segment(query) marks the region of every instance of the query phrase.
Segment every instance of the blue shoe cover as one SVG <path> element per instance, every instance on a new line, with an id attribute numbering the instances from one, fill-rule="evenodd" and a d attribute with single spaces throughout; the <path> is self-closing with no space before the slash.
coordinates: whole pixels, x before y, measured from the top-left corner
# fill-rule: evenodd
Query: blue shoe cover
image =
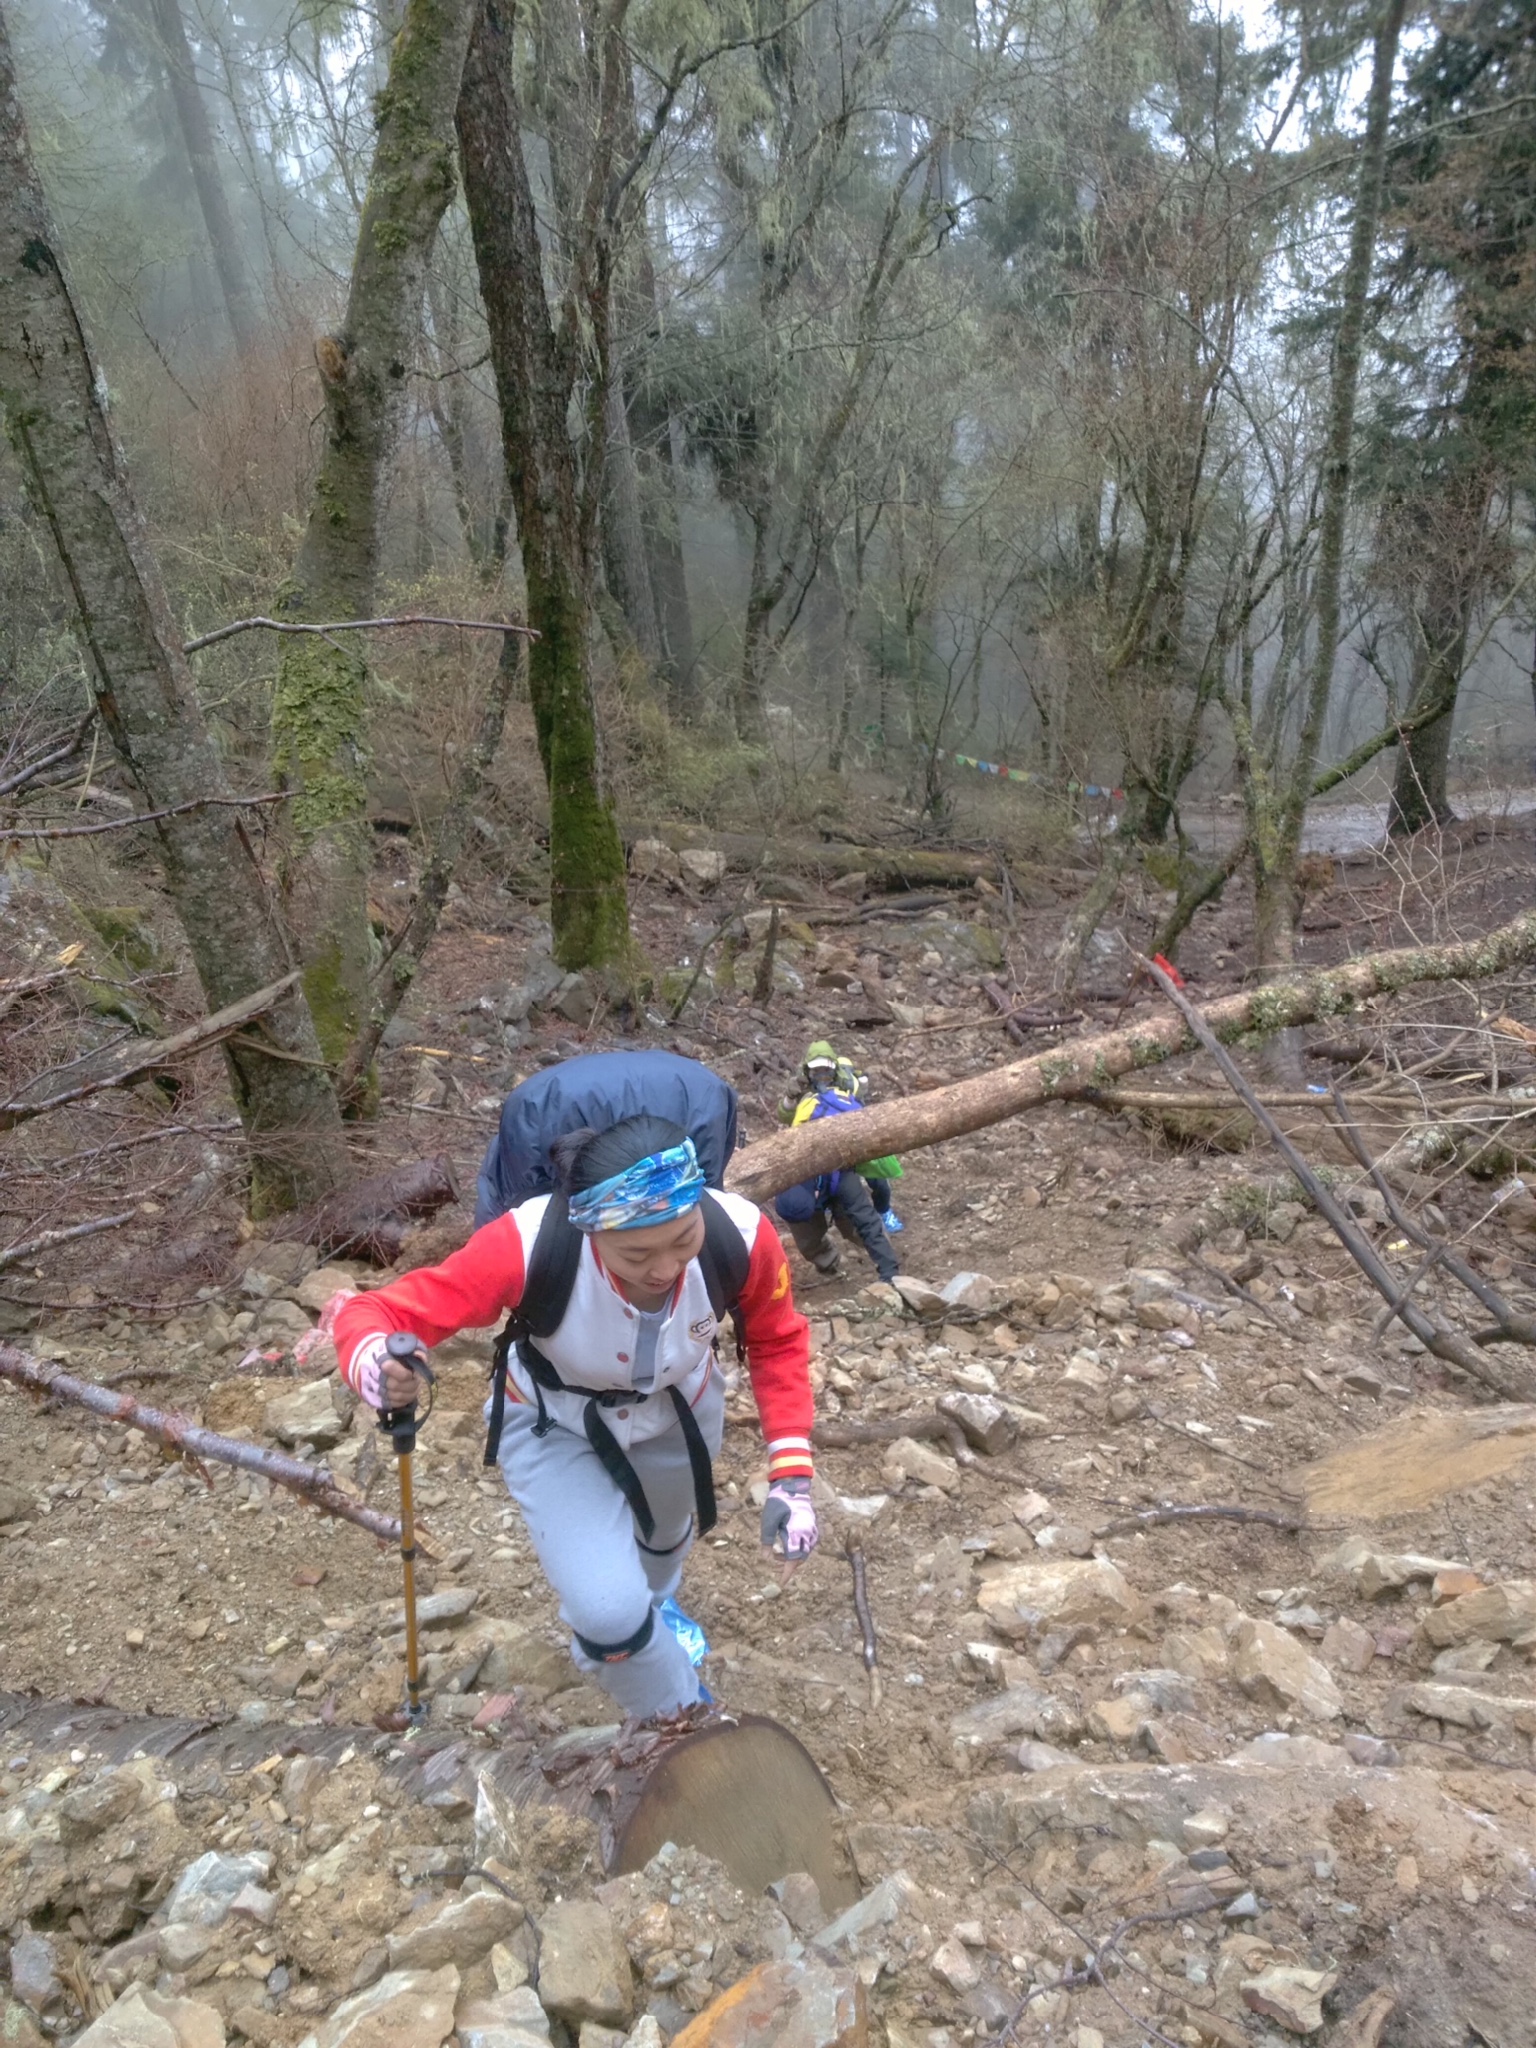
<path id="1" fill-rule="evenodd" d="M 902 1232 L 904 1226 L 894 1210 L 885 1211 L 881 1218 L 882 1225 L 887 1235 L 894 1235 Z"/>
<path id="2" fill-rule="evenodd" d="M 688 1654 L 691 1663 L 696 1667 L 708 1653 L 709 1646 L 703 1628 L 682 1610 L 671 1596 L 662 1602 L 657 1610 L 660 1618 L 672 1631 Z"/>

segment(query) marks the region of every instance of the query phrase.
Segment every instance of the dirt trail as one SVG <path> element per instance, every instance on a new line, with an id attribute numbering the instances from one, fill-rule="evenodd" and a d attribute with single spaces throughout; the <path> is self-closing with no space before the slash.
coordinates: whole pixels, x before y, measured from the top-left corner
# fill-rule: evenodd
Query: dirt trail
<path id="1" fill-rule="evenodd" d="M 827 1418 L 922 1417 L 958 1393 L 979 1429 L 998 1403 L 1008 1447 L 965 1467 L 927 1441 L 820 1452 L 821 1552 L 784 1587 L 755 1541 L 763 1456 L 739 1387 L 719 1468 L 722 1523 L 689 1563 L 683 1601 L 710 1635 L 709 1685 L 730 1708 L 776 1716 L 803 1740 L 840 1799 L 871 1922 L 833 1943 L 892 2048 L 945 2048 L 994 2036 L 1107 2045 L 1333 2039 L 1378 1986 L 1396 1996 L 1386 2048 L 1535 2043 L 1528 1986 L 1536 1980 L 1536 1598 L 1529 1545 L 1536 1459 L 1528 1415 L 1401 1507 L 1369 1486 L 1400 1454 L 1387 1426 L 1444 1429 L 1475 1412 L 1400 1330 L 1371 1341 L 1378 1307 L 1322 1223 L 1276 1192 L 1267 1158 L 1175 1151 L 1137 1120 L 1063 1106 L 914 1158 L 897 1194 L 904 1270 L 942 1283 L 963 1269 L 991 1277 L 965 1311 L 923 1322 L 851 1263 L 827 1286 L 794 1262 Z M 67 1723 L 0 1733 L 0 2005 L 8 2044 L 67 2036 L 134 1980 L 208 2006 L 259 2048 L 289 2048 L 350 1993 L 382 1981 L 445 1900 L 494 1897 L 457 1887 L 468 1856 L 512 1873 L 519 1919 L 418 1950 L 450 1958 L 467 2048 L 466 1999 L 516 2001 L 555 1901 L 601 1895 L 634 1971 L 630 2013 L 653 2013 L 664 2037 L 814 1924 L 812 1905 L 745 1899 L 695 1856 L 605 1886 L 590 1830 L 562 1816 L 518 1828 L 450 1787 L 422 1800 L 389 1774 L 393 1735 L 305 1763 L 327 1723 L 367 1726 L 402 1694 L 396 1563 L 387 1550 L 247 1478 L 187 1470 L 140 1441 L 0 1388 L 1 1689 L 230 1723 L 231 1751 L 109 1767 Z M 511 1690 L 541 1737 L 608 1719 L 604 1697 L 578 1682 L 517 1516 L 480 1464 L 485 1340 L 443 1346 L 439 1406 L 419 1445 L 419 1496 L 430 1534 L 432 1739 L 493 1751 L 469 1724 L 490 1695 Z M 323 1378 L 324 1346 L 292 1360 L 331 1286 L 301 1249 L 248 1240 L 203 1302 L 160 1324 L 102 1313 L 50 1320 L 27 1341 L 84 1374 L 160 1373 L 144 1390 L 224 1431 L 300 1433 L 370 1503 L 393 1500 L 388 1450 Z M 964 978 L 996 937 L 951 910 L 917 927 L 896 917 L 802 945 L 770 1011 L 721 995 L 703 1022 L 649 1035 L 722 1064 L 760 1129 L 806 1028 L 878 995 L 919 1015 L 863 1037 L 882 1090 L 972 1069 L 1001 1050 Z M 385 1064 L 385 1097 L 417 1104 L 408 1127 L 472 1164 L 511 1062 L 579 1043 L 562 1022 L 500 1023 L 528 936 L 460 928 Z M 178 1874 L 203 1853 L 268 1859 L 249 1881 L 275 1902 L 188 1937 L 165 1914 Z M 1164 1502 L 1294 1508 L 1314 1463 L 1353 1445 L 1360 1487 L 1334 1485 L 1299 1534 L 1237 1519 L 1102 1530 Z M 872 1708 L 841 1540 L 862 1537 L 885 1689 Z M 1193 962 L 1218 987 L 1227 928 L 1205 921 Z M 650 943 L 684 955 L 677 910 L 657 894 Z M 555 2041 L 589 2041 L 575 2007 L 551 2005 Z M 54 1991 L 34 1996 L 35 1938 L 48 1945 Z M 1522 1244 L 1502 1222 L 1489 1240 L 1518 1261 Z M 1007 945 L 1033 957 L 1028 916 Z"/>

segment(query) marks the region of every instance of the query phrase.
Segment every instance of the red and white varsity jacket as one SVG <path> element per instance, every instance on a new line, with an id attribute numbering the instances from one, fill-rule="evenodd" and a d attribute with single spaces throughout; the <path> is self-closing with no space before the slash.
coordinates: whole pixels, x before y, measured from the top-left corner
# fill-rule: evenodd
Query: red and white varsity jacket
<path id="1" fill-rule="evenodd" d="M 548 1197 L 538 1197 L 491 1221 L 447 1260 L 345 1301 L 336 1318 L 336 1346 L 343 1376 L 357 1392 L 361 1366 L 380 1355 L 388 1333 L 409 1330 L 430 1347 L 465 1328 L 489 1328 L 517 1304 Z M 736 1310 L 774 1479 L 810 1475 L 813 1402 L 809 1376 L 809 1328 L 793 1302 L 788 1267 L 775 1229 L 760 1209 L 739 1195 L 711 1191 L 751 1249 L 747 1276 Z M 569 1307 L 558 1329 L 538 1346 L 571 1387 L 613 1391 L 631 1387 L 636 1311 L 609 1276 L 590 1238 L 584 1244 Z M 674 1385 L 695 1405 L 709 1382 L 717 1324 L 697 1259 L 680 1276 L 658 1337 L 652 1393 Z M 623 1449 L 664 1430 L 674 1421 L 672 1404 L 651 1398 L 604 1409 L 604 1420 Z M 554 1420 L 580 1433 L 584 1395 L 545 1391 L 544 1404 Z M 509 1362 L 508 1396 L 532 1400 L 533 1388 L 514 1351 Z"/>

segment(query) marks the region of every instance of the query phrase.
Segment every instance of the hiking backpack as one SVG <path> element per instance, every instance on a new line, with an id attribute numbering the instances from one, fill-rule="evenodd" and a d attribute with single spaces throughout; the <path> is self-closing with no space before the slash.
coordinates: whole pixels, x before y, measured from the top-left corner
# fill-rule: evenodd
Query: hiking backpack
<path id="1" fill-rule="evenodd" d="M 536 1345 L 558 1328 L 568 1308 L 582 1254 L 583 1234 L 569 1221 L 567 1197 L 554 1191 L 550 1146 L 560 1137 L 581 1127 L 601 1132 L 638 1113 L 667 1117 L 688 1132 L 709 1186 L 719 1187 L 738 1135 L 736 1091 L 707 1067 L 672 1053 L 647 1052 L 582 1055 L 549 1068 L 512 1091 L 503 1107 L 500 1127 L 483 1160 L 477 1188 L 476 1227 L 541 1192 L 551 1194 L 530 1254 L 522 1298 L 497 1337 L 493 1354 L 491 1407 L 484 1464 L 496 1464 L 505 1410 L 507 1364 L 514 1345 L 536 1388 L 556 1391 L 566 1386 Z M 745 1284 L 751 1255 L 731 1217 L 706 1191 L 700 1205 L 706 1231 L 698 1260 L 717 1323 L 734 1309 Z M 540 1428 L 548 1427 L 540 1400 Z"/>
<path id="2" fill-rule="evenodd" d="M 582 1127 L 601 1132 L 634 1115 L 651 1114 L 677 1123 L 692 1140 L 708 1186 L 720 1188 L 737 1140 L 737 1096 L 728 1083 L 700 1063 L 663 1050 L 585 1054 L 557 1063 L 525 1081 L 505 1098 L 497 1133 L 488 1146 L 477 1181 L 475 1228 L 536 1195 L 555 1192 L 550 1147 L 556 1139 Z"/>

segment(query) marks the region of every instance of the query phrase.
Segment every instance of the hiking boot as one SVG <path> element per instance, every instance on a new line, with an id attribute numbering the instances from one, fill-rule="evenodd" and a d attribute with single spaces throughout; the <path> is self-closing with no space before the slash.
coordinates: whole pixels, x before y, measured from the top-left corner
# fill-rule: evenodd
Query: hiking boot
<path id="1" fill-rule="evenodd" d="M 837 1247 L 828 1245 L 815 1254 L 812 1262 L 816 1270 L 825 1277 L 837 1276 L 841 1269 L 841 1256 Z"/>

